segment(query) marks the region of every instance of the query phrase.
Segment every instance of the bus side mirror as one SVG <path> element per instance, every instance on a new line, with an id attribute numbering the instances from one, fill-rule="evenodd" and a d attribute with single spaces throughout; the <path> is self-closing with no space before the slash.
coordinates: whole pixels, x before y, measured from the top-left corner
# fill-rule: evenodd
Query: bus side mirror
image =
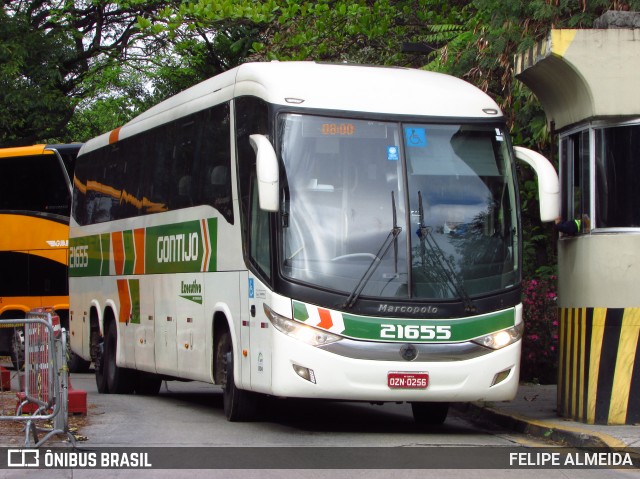
<path id="1" fill-rule="evenodd" d="M 560 189 L 558 175 L 552 164 L 542 155 L 529 149 L 521 147 L 514 147 L 514 150 L 516 158 L 525 162 L 533 168 L 537 176 L 538 184 L 540 211 L 540 217 L 542 222 L 548 222 L 553 221 L 560 216 Z"/>
<path id="2" fill-rule="evenodd" d="M 260 208 L 265 211 L 277 212 L 279 208 L 279 168 L 276 154 L 272 145 L 266 136 L 258 134 L 254 134 L 249 137 L 250 143 L 256 155 L 256 165 L 258 184 L 258 191 Z"/>

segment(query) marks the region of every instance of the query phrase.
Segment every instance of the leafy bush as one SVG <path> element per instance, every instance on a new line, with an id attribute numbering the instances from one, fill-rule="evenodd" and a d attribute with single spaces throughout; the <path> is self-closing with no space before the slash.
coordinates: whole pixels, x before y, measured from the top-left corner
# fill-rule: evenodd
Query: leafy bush
<path id="1" fill-rule="evenodd" d="M 525 328 L 522 347 L 521 370 L 521 381 L 534 382 L 545 384 L 554 384 L 557 379 L 558 351 L 558 315 L 556 301 L 557 295 L 555 275 L 545 279 L 533 279 L 523 281 L 523 316 Z"/>

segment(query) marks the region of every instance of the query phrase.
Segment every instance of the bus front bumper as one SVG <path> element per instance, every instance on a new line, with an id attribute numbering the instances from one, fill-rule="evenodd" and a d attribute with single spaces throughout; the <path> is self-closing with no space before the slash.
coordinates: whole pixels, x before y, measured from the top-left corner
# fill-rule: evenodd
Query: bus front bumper
<path id="1" fill-rule="evenodd" d="M 451 358 L 434 361 L 417 358 L 412 361 L 402 360 L 398 354 L 398 360 L 383 360 L 361 359 L 334 353 L 307 344 L 274 331 L 272 357 L 271 394 L 282 397 L 299 397 L 382 402 L 393 401 L 441 402 L 492 401 L 512 400 L 518 389 L 521 341 L 495 351 L 462 360 Z M 409 382 L 406 386 L 390 385 L 390 374 L 394 377 L 419 377 L 419 381 Z M 402 344 L 397 344 L 398 351 Z"/>

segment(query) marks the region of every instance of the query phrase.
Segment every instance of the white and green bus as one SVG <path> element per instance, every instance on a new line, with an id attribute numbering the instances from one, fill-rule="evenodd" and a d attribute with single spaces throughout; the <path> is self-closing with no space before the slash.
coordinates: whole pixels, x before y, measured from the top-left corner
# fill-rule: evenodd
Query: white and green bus
<path id="1" fill-rule="evenodd" d="M 162 379 L 175 378 L 209 382 L 223 386 L 225 416 L 231 421 L 251 418 L 263 396 L 411 403 L 417 422 L 444 422 L 450 401 L 507 400 L 516 395 L 523 327 L 521 309 L 521 237 L 514 159 L 517 155 L 533 165 L 539 174 L 543 220 L 557 217 L 557 174 L 544 158 L 531 151 L 512 148 L 500 109 L 486 94 L 457 78 L 419 70 L 300 62 L 247 63 L 197 85 L 153 107 L 124 126 L 87 142 L 80 151 L 75 171 L 69 255 L 71 347 L 79 356 L 95 362 L 97 387 L 103 393 L 157 394 Z"/>

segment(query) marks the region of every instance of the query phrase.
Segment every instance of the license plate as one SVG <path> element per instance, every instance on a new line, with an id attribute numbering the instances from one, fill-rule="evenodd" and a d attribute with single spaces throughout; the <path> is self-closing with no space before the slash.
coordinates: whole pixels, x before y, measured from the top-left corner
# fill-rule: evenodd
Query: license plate
<path id="1" fill-rule="evenodd" d="M 429 379 L 429 374 L 424 372 L 388 372 L 388 387 L 394 389 L 425 389 L 428 387 Z"/>

